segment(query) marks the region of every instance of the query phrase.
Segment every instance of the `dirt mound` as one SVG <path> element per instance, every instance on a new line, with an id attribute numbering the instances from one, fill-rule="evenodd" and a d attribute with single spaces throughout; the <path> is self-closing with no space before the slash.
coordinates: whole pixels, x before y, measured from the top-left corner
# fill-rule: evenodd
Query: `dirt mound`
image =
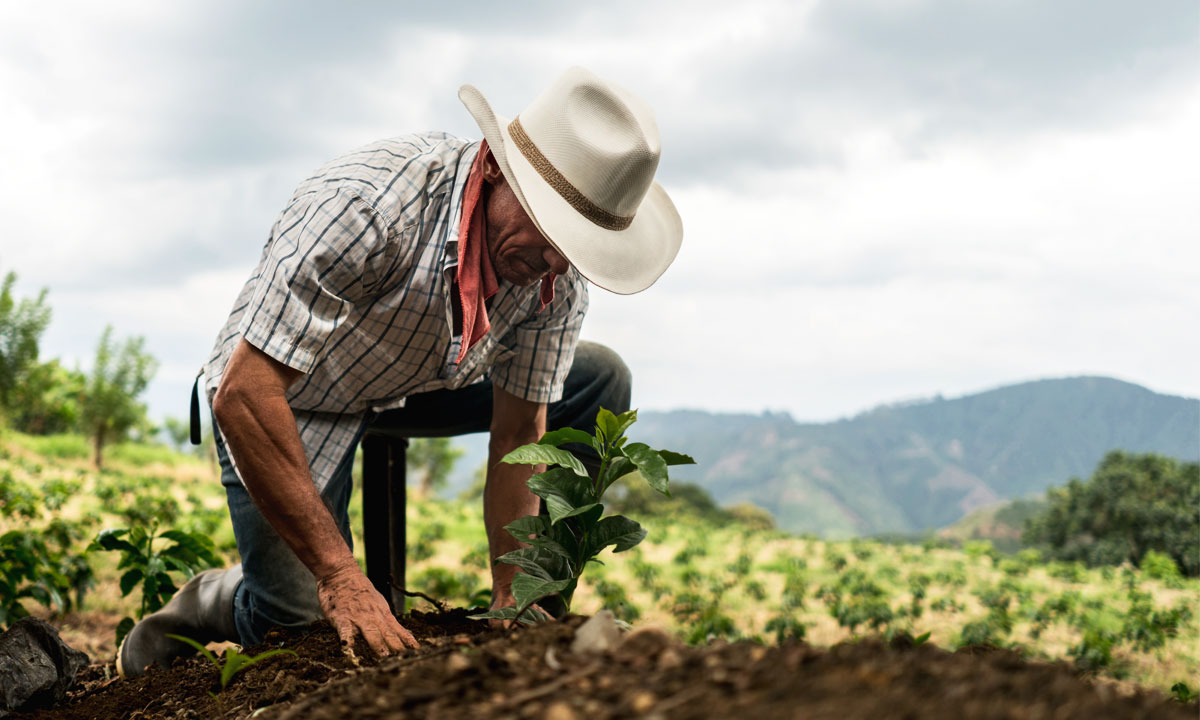
<path id="1" fill-rule="evenodd" d="M 217 669 L 206 660 L 195 657 L 129 682 L 105 678 L 112 664 L 91 666 L 65 706 L 24 718 L 267 718 L 277 720 L 337 718 L 542 718 L 557 720 L 644 717 L 677 718 L 747 717 L 851 720 L 855 718 L 1195 718 L 1197 711 L 1152 693 L 1120 698 L 1108 686 L 1092 686 L 1063 664 L 1028 663 L 1009 651 L 980 649 L 951 653 L 901 638 L 888 644 L 872 639 L 822 649 L 800 644 L 773 646 L 742 643 L 689 647 L 652 628 L 629 634 L 615 650 L 599 654 L 574 654 L 571 646 L 580 617 L 507 633 L 467 619 L 465 610 L 439 614 L 415 613 L 404 622 L 423 643 L 418 652 L 356 667 L 343 656 L 333 631 L 322 623 L 294 635 L 275 634 L 249 653 L 285 646 L 298 654 L 274 657 L 245 669 L 217 699 L 208 694 L 219 689 Z"/>

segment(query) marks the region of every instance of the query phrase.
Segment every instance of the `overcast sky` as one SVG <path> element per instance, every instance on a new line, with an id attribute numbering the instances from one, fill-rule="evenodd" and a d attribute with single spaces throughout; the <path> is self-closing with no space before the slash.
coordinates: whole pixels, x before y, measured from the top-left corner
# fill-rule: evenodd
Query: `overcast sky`
<path id="1" fill-rule="evenodd" d="M 1200 5 L 1194 0 L 1137 2 L 1034 0 L 831 0 L 812 2 L 563 3 L 307 3 L 275 2 L 4 3 L 0 8 L 0 272 L 15 270 L 24 296 L 46 286 L 54 313 L 41 353 L 86 367 L 107 322 L 122 336 L 142 335 L 162 366 L 148 394 L 153 416 L 184 416 L 191 383 L 283 204 L 306 173 L 342 152 L 378 138 L 433 128 L 480 137 L 455 92 L 464 81 L 478 86 L 501 114 L 514 115 L 563 69 L 579 63 L 642 96 L 655 108 L 664 146 L 659 178 L 682 212 L 686 235 L 676 263 L 653 288 L 624 298 L 595 289 L 583 336 L 617 348 L 635 372 L 635 404 L 645 409 L 784 410 L 803 420 L 834 419 L 886 402 L 941 393 L 950 397 L 1027 379 L 1082 374 L 1110 375 L 1164 392 L 1200 397 Z"/>

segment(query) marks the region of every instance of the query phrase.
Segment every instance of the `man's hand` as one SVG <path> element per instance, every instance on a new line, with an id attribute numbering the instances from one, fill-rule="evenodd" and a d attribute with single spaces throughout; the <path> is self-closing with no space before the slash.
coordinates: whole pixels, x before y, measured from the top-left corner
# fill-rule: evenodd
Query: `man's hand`
<path id="1" fill-rule="evenodd" d="M 357 636 L 361 635 L 375 654 L 380 657 L 403 651 L 406 647 L 417 648 L 419 644 L 413 635 L 395 619 L 387 603 L 357 566 L 351 562 L 318 581 L 317 588 L 321 609 L 336 630 L 347 654 L 353 656 L 353 645 Z"/>
<path id="2" fill-rule="evenodd" d="M 507 607 L 517 606 L 510 590 L 511 583 L 502 590 L 493 585 L 493 599 L 489 611 Z M 553 619 L 552 616 L 535 603 L 525 612 L 524 617 L 534 619 Z M 490 619 L 489 626 L 494 629 L 507 629 L 513 626 L 518 620 L 512 620 Z"/>

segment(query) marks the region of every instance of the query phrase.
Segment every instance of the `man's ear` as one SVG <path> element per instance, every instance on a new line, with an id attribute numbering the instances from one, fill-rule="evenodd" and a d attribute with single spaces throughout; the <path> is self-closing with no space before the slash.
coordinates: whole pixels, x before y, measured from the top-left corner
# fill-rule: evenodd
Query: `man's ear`
<path id="1" fill-rule="evenodd" d="M 506 183 L 506 179 L 503 174 L 490 148 L 489 148 L 485 156 L 482 168 L 484 180 L 495 187 Z"/>

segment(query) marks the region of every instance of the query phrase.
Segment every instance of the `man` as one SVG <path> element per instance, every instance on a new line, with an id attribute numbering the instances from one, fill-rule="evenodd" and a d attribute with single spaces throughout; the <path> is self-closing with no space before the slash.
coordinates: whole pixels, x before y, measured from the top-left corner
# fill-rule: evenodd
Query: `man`
<path id="1" fill-rule="evenodd" d="M 580 68 L 571 68 L 513 121 L 496 116 L 478 89 L 465 85 L 458 94 L 485 136 L 475 144 L 437 132 L 381 141 L 334 160 L 302 183 L 274 226 L 259 265 L 240 294 L 205 369 L 225 487 L 242 565 L 199 574 L 163 608 L 134 627 L 118 650 L 118 670 L 128 678 L 189 651 L 166 633 L 210 641 L 258 642 L 272 625 L 297 626 L 326 616 L 348 648 L 359 635 L 382 656 L 417 645 L 358 567 L 351 553 L 347 511 L 355 446 L 370 423 L 402 436 L 449 435 L 488 429 L 491 433 L 484 513 L 492 559 L 519 546 L 502 527 L 539 509 L 525 482 L 537 467 L 498 463 L 502 455 L 558 426 L 589 427 L 599 405 L 620 412 L 629 405 L 629 373 L 614 352 L 577 339 L 587 305 L 586 280 L 619 294 L 637 293 L 653 283 L 675 258 L 683 235 L 680 219 L 667 195 L 653 180 L 661 149 L 652 113 L 640 99 Z M 512 604 L 513 565 L 493 565 L 493 608 Z"/>

